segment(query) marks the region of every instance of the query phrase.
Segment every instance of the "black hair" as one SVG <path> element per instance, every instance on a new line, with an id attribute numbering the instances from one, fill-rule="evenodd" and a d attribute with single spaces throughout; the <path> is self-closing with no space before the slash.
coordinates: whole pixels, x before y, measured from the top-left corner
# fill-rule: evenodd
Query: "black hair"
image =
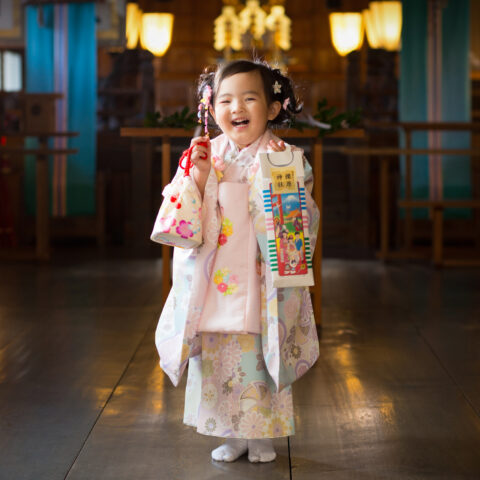
<path id="1" fill-rule="evenodd" d="M 272 120 L 268 121 L 268 127 L 275 127 L 288 126 L 294 118 L 295 115 L 301 112 L 303 105 L 296 96 L 293 81 L 282 73 L 279 69 L 271 67 L 268 63 L 258 60 L 237 60 L 225 64 L 215 70 L 207 68 L 204 73 L 199 78 L 197 93 L 200 100 L 203 96 L 204 89 L 208 84 L 212 89 L 211 105 L 214 105 L 216 95 L 220 85 L 223 80 L 238 73 L 245 73 L 254 71 L 258 71 L 261 76 L 265 95 L 268 106 L 277 101 L 281 103 L 281 108 L 277 116 Z M 277 82 L 280 86 L 276 93 L 274 86 Z"/>

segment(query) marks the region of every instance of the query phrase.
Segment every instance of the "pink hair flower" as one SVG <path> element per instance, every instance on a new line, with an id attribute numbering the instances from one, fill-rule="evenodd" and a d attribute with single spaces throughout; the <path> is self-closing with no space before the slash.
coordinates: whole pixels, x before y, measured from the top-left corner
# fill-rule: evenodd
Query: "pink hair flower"
<path id="1" fill-rule="evenodd" d="M 290 99 L 288 96 L 284 101 L 282 106 L 284 110 L 287 110 L 287 108 L 290 103 Z"/>

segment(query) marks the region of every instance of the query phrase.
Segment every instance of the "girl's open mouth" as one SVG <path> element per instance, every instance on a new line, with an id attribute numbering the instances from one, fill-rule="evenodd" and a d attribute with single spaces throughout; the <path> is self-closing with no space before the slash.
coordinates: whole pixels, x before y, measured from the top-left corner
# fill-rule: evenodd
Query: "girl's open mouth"
<path id="1" fill-rule="evenodd" d="M 244 126 L 248 124 L 249 122 L 250 121 L 246 119 L 244 120 L 235 121 L 235 120 L 231 122 L 233 126 Z"/>

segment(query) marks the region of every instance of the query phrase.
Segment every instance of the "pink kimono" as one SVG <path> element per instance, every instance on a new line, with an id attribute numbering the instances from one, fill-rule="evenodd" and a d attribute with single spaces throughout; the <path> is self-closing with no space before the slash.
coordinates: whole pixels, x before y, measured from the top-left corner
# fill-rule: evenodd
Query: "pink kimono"
<path id="1" fill-rule="evenodd" d="M 305 373 L 318 358 L 319 348 L 311 301 L 308 288 L 273 288 L 269 269 L 262 192 L 262 180 L 257 153 L 266 151 L 270 139 L 278 139 L 268 130 L 253 144 L 238 153 L 224 134 L 212 140 L 212 155 L 218 156 L 235 165 L 235 174 L 229 176 L 228 167 L 220 184 L 213 169 L 208 177 L 202 206 L 203 244 L 196 249 L 184 250 L 176 248 L 174 252 L 173 286 L 160 317 L 156 333 L 156 343 L 160 358 L 160 366 L 176 386 L 189 361 L 184 422 L 197 427 L 200 433 L 224 437 L 257 438 L 285 436 L 294 433 L 292 400 L 290 384 Z M 312 251 L 315 244 L 319 214 L 309 192 L 306 196 Z M 311 169 L 305 160 L 305 183 L 308 193 L 312 187 Z"/>

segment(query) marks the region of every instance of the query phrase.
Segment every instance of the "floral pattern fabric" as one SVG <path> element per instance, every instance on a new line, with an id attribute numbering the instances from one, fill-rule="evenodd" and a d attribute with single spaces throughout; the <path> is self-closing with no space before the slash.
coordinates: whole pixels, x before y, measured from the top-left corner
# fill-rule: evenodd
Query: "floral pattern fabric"
<path id="1" fill-rule="evenodd" d="M 241 180 L 249 185 L 249 212 L 259 247 L 258 256 L 262 275 L 261 296 L 261 354 L 269 374 L 279 392 L 289 388 L 290 384 L 303 375 L 318 360 L 319 346 L 309 289 L 301 287 L 275 289 L 272 284 L 268 256 L 266 230 L 262 196 L 263 184 L 257 153 L 268 151 L 268 141 L 278 139 L 268 129 L 261 138 L 239 152 L 234 153 L 226 135 L 221 135 L 212 141 L 212 155 L 223 158 L 227 164 L 230 156 L 236 160 L 222 172 L 228 182 L 231 169 L 244 162 L 246 173 Z M 219 250 L 218 241 L 222 226 L 222 215 L 218 203 L 219 181 L 213 168 L 206 183 L 202 207 L 203 244 L 199 248 L 185 249 L 174 248 L 173 277 L 172 288 L 158 322 L 155 339 L 160 358 L 160 366 L 169 377 L 173 384 L 177 385 L 190 358 L 190 368 L 199 363 L 202 335 L 198 335 L 198 325 L 202 314 L 207 288 L 213 278 L 213 259 Z M 306 197 L 312 253 L 314 249 L 319 220 L 319 212 L 310 194 L 313 184 L 312 169 L 304 160 Z M 183 174 L 180 169 L 172 182 L 176 182 Z"/>
<path id="2" fill-rule="evenodd" d="M 225 296 L 233 294 L 237 291 L 237 286 L 238 280 L 236 275 L 232 274 L 229 268 L 225 267 L 214 272 L 214 276 L 213 281 L 216 286 L 216 289 Z"/>
<path id="3" fill-rule="evenodd" d="M 294 435 L 294 423 L 291 387 L 287 387 L 278 392 L 267 370 L 263 358 L 260 334 L 235 334 L 201 333 L 201 354 L 190 359 L 185 400 L 184 423 L 196 427 L 199 433 L 214 436 L 252 439 L 257 438 L 272 438 Z"/>

